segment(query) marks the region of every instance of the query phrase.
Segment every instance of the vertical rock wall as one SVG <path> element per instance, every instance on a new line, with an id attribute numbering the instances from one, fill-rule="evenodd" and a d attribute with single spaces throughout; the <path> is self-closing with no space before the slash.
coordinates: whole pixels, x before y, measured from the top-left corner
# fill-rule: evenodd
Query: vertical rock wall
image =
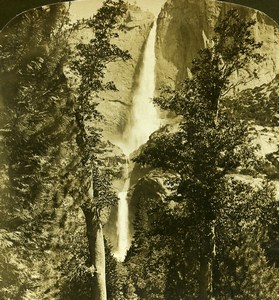
<path id="1" fill-rule="evenodd" d="M 204 47 L 206 39 L 211 39 L 214 34 L 214 27 L 224 16 L 227 11 L 232 8 L 237 8 L 242 16 L 248 19 L 254 18 L 257 22 L 254 28 L 255 40 L 264 42 L 261 52 L 266 58 L 265 62 L 261 66 L 259 72 L 260 79 L 251 83 L 251 85 L 266 83 L 271 81 L 279 71 L 279 28 L 276 22 L 271 19 L 263 13 L 253 9 L 233 4 L 211 0 L 168 0 L 160 13 L 158 20 L 157 54 L 157 88 L 166 85 L 176 86 L 176 84 L 188 76 L 192 61 L 200 48 Z"/>

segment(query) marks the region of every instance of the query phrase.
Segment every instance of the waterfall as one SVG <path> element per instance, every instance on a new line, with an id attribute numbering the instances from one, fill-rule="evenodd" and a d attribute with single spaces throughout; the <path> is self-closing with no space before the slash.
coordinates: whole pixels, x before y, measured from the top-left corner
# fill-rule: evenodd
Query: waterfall
<path id="1" fill-rule="evenodd" d="M 123 135 L 123 139 L 120 143 L 120 146 L 127 157 L 136 149 L 147 141 L 151 133 L 158 129 L 160 125 L 160 120 L 157 109 L 154 106 L 152 99 L 154 95 L 155 87 L 155 69 L 156 61 L 155 52 L 156 34 L 157 24 L 155 19 L 151 30 L 147 39 L 143 55 L 143 59 L 137 86 L 134 93 L 131 112 L 129 120 Z"/>
<path id="2" fill-rule="evenodd" d="M 125 169 L 126 173 L 124 186 L 122 191 L 118 194 L 119 199 L 118 206 L 117 234 L 118 242 L 116 253 L 115 251 L 114 255 L 118 261 L 124 261 L 127 251 L 128 250 L 130 245 L 129 222 L 129 209 L 127 199 L 127 195 L 130 184 L 129 169 L 129 163 L 127 159 L 125 166 Z"/>
<path id="3" fill-rule="evenodd" d="M 151 133 L 158 129 L 160 125 L 160 119 L 158 111 L 154 106 L 152 100 L 155 90 L 155 67 L 156 63 L 155 50 L 157 23 L 155 19 L 151 30 L 147 39 L 143 55 L 142 65 L 140 70 L 139 77 L 133 98 L 131 111 L 129 120 L 124 132 L 122 140 L 118 144 L 121 148 L 127 157 L 134 151 L 147 141 Z M 127 175 L 123 189 L 118 195 L 119 199 L 117 225 L 118 247 L 114 255 L 119 261 L 124 261 L 128 249 L 129 249 L 131 242 L 131 237 L 129 231 L 129 214 L 127 198 L 127 194 L 130 184 L 129 163 L 126 163 L 126 169 Z"/>

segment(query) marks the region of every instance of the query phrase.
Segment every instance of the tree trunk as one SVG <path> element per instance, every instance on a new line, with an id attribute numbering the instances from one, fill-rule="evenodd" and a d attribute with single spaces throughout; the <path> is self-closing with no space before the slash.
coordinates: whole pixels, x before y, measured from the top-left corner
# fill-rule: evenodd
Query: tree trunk
<path id="1" fill-rule="evenodd" d="M 102 228 L 102 225 L 100 221 L 96 220 L 94 212 L 88 209 L 82 209 L 85 216 L 87 234 L 89 251 L 89 263 L 92 274 L 92 281 L 93 289 L 92 300 L 107 300 L 106 291 L 106 287 L 105 264 L 105 253 L 104 240 Z"/>
<path id="2" fill-rule="evenodd" d="M 215 255 L 215 224 L 213 223 L 208 225 L 206 229 L 205 227 L 204 238 L 202 245 L 203 249 L 201 250 L 200 259 L 199 282 L 199 293 L 198 300 L 207 300 L 211 299 L 213 290 L 213 266 Z"/>

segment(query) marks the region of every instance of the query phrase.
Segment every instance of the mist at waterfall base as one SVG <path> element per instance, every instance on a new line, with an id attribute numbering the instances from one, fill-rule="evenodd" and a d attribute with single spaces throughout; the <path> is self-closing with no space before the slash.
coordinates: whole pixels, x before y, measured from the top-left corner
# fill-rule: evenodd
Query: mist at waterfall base
<path id="1" fill-rule="evenodd" d="M 127 157 L 127 162 L 125 168 L 125 181 L 123 189 L 118 195 L 119 199 L 118 205 L 117 228 L 118 243 L 116 251 L 114 253 L 115 258 L 120 261 L 124 261 L 127 252 L 131 244 L 131 235 L 129 231 L 129 207 L 127 199 L 127 195 L 130 184 L 129 163 L 128 161 L 129 155 L 147 141 L 150 135 L 160 127 L 160 119 L 159 114 L 152 101 L 155 90 L 155 69 L 156 63 L 155 48 L 157 24 L 155 20 L 145 45 L 142 64 L 140 70 L 139 77 L 132 102 L 132 108 L 130 113 L 130 117 L 127 124 L 121 141 L 117 144 L 122 150 Z"/>

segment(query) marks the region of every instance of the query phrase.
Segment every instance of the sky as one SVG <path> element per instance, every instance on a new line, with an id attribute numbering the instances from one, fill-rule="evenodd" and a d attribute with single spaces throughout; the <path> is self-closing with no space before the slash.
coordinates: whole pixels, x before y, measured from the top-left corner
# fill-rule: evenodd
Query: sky
<path id="1" fill-rule="evenodd" d="M 102 5 L 103 0 L 81 0 L 77 1 L 71 2 L 71 13 L 75 19 L 87 18 L 88 17 L 92 16 L 95 11 Z M 163 4 L 166 0 L 128 0 L 128 2 L 137 4 L 139 6 L 145 10 L 149 10 L 150 11 L 155 15 L 159 13 L 161 8 Z"/>

